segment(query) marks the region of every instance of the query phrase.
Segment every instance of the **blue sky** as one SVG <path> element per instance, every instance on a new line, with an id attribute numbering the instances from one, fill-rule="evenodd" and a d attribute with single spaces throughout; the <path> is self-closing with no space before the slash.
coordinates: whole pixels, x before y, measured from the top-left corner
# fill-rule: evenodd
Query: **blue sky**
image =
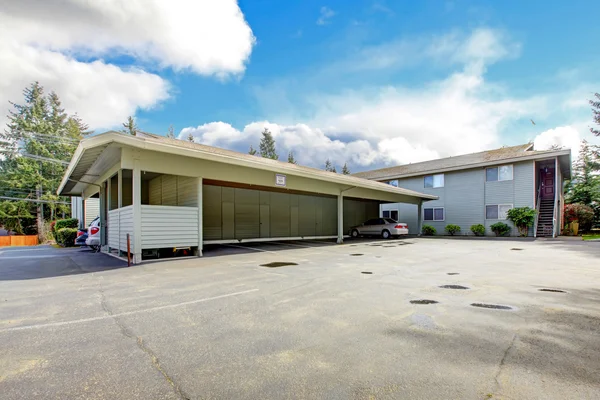
<path id="1" fill-rule="evenodd" d="M 600 7 L 595 1 L 404 1 L 366 0 L 326 1 L 226 0 L 191 6 L 189 2 L 150 0 L 146 11 L 122 0 L 113 0 L 113 9 L 84 5 L 83 0 L 69 0 L 58 25 L 14 7 L 0 12 L 19 29 L 47 24 L 48 30 L 27 30 L 21 48 L 13 48 L 15 67 L 4 75 L 12 78 L 9 95 L 34 78 L 58 92 L 70 111 L 76 111 L 99 132 L 116 126 L 130 114 L 134 114 L 142 130 L 165 134 L 171 123 L 182 138 L 192 133 L 198 142 L 245 151 L 251 143 L 256 147 L 264 126 L 274 133 L 282 159 L 292 150 L 302 164 L 319 166 L 328 158 L 340 165 L 347 161 L 354 171 L 470 152 L 535 140 L 540 149 L 554 143 L 575 147 L 580 139 L 594 140 L 587 131 L 592 119 L 586 102 L 600 87 L 599 59 L 593 39 L 599 36 L 596 20 Z M 85 31 L 69 23 L 69 19 L 89 20 Z M 39 68 L 22 71 L 24 62 L 41 64 Z M 0 49 L 8 47 L 0 35 Z M 118 14 L 132 17 L 124 23 Z"/>

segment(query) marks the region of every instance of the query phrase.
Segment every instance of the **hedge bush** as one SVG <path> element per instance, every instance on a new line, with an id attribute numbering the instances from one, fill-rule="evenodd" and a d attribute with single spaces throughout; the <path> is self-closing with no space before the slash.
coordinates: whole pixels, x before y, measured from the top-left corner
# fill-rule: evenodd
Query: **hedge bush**
<path id="1" fill-rule="evenodd" d="M 476 236 L 484 236 L 485 234 L 485 226 L 482 224 L 475 224 L 470 227 L 471 232 Z"/>
<path id="2" fill-rule="evenodd" d="M 64 219 L 56 221 L 54 228 L 55 231 L 59 231 L 60 229 L 67 228 L 78 228 L 79 224 L 79 222 L 77 218 L 71 218 L 67 219 Z"/>
<path id="3" fill-rule="evenodd" d="M 490 226 L 490 228 L 496 235 L 497 236 L 504 236 L 508 234 L 511 230 L 510 226 L 502 222 L 498 222 Z"/>
<path id="4" fill-rule="evenodd" d="M 583 232 L 588 232 L 592 227 L 594 219 L 594 210 L 592 207 L 582 204 L 569 204 L 564 206 L 564 213 L 566 222 L 569 223 L 576 221 L 578 221 L 579 225 L 579 229 Z"/>
<path id="5" fill-rule="evenodd" d="M 75 245 L 75 240 L 77 236 L 77 228 L 61 228 L 56 231 L 56 239 L 57 243 L 64 247 L 71 247 Z"/>
<path id="6" fill-rule="evenodd" d="M 436 234 L 437 233 L 436 229 L 432 226 L 428 225 L 423 225 L 422 230 L 422 234 L 428 236 L 432 236 Z"/>
<path id="7" fill-rule="evenodd" d="M 524 237 L 528 236 L 528 228 L 534 224 L 535 218 L 537 211 L 529 207 L 519 207 L 508 210 L 507 215 L 507 219 L 513 222 L 516 227 L 518 228 L 520 237 Z"/>
<path id="8" fill-rule="evenodd" d="M 447 224 L 445 228 L 446 233 L 447 233 L 453 236 L 454 235 L 457 233 L 459 233 L 461 230 L 460 226 L 453 224 Z"/>

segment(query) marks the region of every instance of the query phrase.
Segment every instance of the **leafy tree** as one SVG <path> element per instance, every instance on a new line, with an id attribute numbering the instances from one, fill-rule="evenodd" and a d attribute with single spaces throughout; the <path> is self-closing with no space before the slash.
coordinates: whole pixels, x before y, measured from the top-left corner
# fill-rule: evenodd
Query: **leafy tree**
<path id="1" fill-rule="evenodd" d="M 34 82 L 23 91 L 24 104 L 10 103 L 13 108 L 9 111 L 7 127 L 0 134 L 0 194 L 11 194 L 7 197 L 49 201 L 45 207 L 39 202 L 28 202 L 27 212 L 37 215 L 38 234 L 43 234 L 43 219 L 50 219 L 58 212 L 69 212 L 69 205 L 58 203 L 69 199 L 60 198 L 55 194 L 66 167 L 72 156 L 80 140 L 89 133 L 88 128 L 77 115 L 68 115 L 62 106 L 58 96 L 54 91 L 45 96 L 43 87 L 38 82 Z M 5 219 L 12 216 L 19 226 L 12 231 L 24 231 L 23 219 L 25 214 L 22 203 L 17 210 L 3 204 Z"/>
<path id="2" fill-rule="evenodd" d="M 0 202 L 0 226 L 3 226 L 7 231 L 16 233 L 17 234 L 25 234 L 25 220 L 32 221 L 35 217 L 30 212 L 30 204 L 25 201 L 6 201 L 4 202 Z"/>
<path id="3" fill-rule="evenodd" d="M 592 108 L 593 117 L 594 121 L 597 125 L 600 125 L 600 93 L 595 93 L 595 99 L 589 100 L 589 102 Z M 590 127 L 590 131 L 596 136 L 600 136 L 600 130 L 592 127 Z"/>
<path id="4" fill-rule="evenodd" d="M 269 128 L 264 128 L 259 146 L 260 154 L 263 158 L 268 158 L 270 159 L 277 160 L 280 158 L 276 152 L 275 141 L 273 138 L 272 133 L 267 129 Z"/>
<path id="5" fill-rule="evenodd" d="M 347 175 L 351 174 L 351 173 L 347 165 L 347 163 L 345 163 L 342 169 L 342 174 Z"/>
<path id="6" fill-rule="evenodd" d="M 297 161 L 295 160 L 293 152 L 290 151 L 288 154 L 288 163 L 295 164 L 297 165 Z"/>
<path id="7" fill-rule="evenodd" d="M 257 150 L 254 149 L 252 145 L 251 144 L 248 154 L 252 155 L 256 155 L 257 154 Z"/>
<path id="8" fill-rule="evenodd" d="M 168 129 L 168 132 L 166 136 L 167 138 L 174 139 L 175 137 L 173 125 L 170 125 Z"/>
<path id="9" fill-rule="evenodd" d="M 120 131 L 123 133 L 128 134 L 135 136 L 139 129 L 138 128 L 133 117 L 129 116 L 126 122 L 122 124 L 124 128 Z"/>
<path id="10" fill-rule="evenodd" d="M 191 134 L 193 133 L 189 133 L 187 139 L 187 141 L 194 143 L 195 141 L 195 139 L 193 135 Z"/>
<path id="11" fill-rule="evenodd" d="M 513 222 L 518 229 L 520 236 L 525 237 L 528 235 L 528 227 L 532 226 L 535 220 L 536 210 L 529 207 L 519 207 L 508 210 L 507 215 L 507 219 Z"/>
<path id="12" fill-rule="evenodd" d="M 566 183 L 566 203 L 578 203 L 591 206 L 595 203 L 600 202 L 600 175 L 597 174 L 600 170 L 600 158 L 598 155 L 598 147 L 588 144 L 587 141 L 583 140 L 580 148 L 578 160 L 573 164 L 573 175 L 572 180 Z"/>

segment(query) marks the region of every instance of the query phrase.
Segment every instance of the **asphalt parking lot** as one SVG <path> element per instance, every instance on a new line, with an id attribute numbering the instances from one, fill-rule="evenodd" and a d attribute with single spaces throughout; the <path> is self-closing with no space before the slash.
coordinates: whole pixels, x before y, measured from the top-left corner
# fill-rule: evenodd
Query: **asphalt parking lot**
<path id="1" fill-rule="evenodd" d="M 2 399 L 44 398 L 57 399 L 583 399 L 600 399 L 600 243 L 546 241 L 406 239 L 386 241 L 359 240 L 342 245 L 319 241 L 233 245 L 207 248 L 206 257 L 151 262 L 129 268 L 115 258 L 78 249 L 0 249 L 0 391 Z"/>

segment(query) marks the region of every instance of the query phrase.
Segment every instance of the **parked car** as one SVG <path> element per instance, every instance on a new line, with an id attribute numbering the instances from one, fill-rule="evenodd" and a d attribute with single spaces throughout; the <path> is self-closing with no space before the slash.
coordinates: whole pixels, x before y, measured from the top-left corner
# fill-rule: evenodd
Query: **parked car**
<path id="1" fill-rule="evenodd" d="M 86 238 L 85 244 L 93 250 L 97 251 L 100 247 L 100 218 L 98 217 L 92 221 L 88 229 L 87 236 L 88 234 L 87 240 Z"/>
<path id="2" fill-rule="evenodd" d="M 75 246 L 86 246 L 86 240 L 88 236 L 87 232 L 87 228 L 82 228 L 84 229 L 78 229 L 77 236 L 75 240 Z"/>
<path id="3" fill-rule="evenodd" d="M 376 219 L 371 219 L 358 226 L 351 227 L 349 232 L 351 237 L 368 236 L 381 236 L 382 238 L 387 239 L 393 236 L 408 235 L 408 225 L 405 223 L 400 223 L 389 218 L 374 218 Z"/>

